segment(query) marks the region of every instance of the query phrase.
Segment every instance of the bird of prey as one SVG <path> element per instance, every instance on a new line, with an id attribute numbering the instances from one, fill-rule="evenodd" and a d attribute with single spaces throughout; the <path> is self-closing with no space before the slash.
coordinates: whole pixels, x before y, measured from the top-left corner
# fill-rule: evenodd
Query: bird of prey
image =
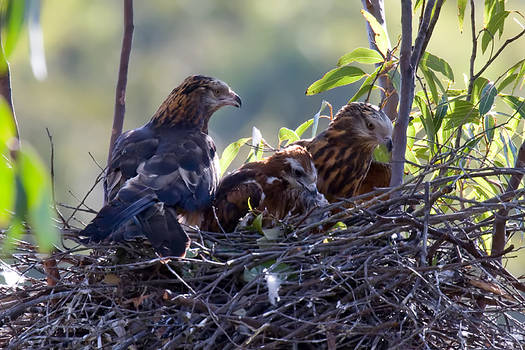
<path id="1" fill-rule="evenodd" d="M 273 218 L 282 219 L 288 215 L 307 213 L 317 207 L 328 203 L 322 194 L 318 192 L 316 185 L 317 173 L 311 157 L 307 150 L 300 146 L 291 146 L 274 154 L 270 157 L 260 161 L 248 163 L 223 178 L 219 185 L 213 207 L 206 213 L 204 222 L 200 229 L 205 231 L 218 232 L 222 229 L 227 232 L 232 232 L 242 217 L 250 211 L 250 207 L 259 211 L 267 211 Z"/>
<path id="2" fill-rule="evenodd" d="M 358 190 L 357 195 L 365 194 L 373 191 L 374 189 L 379 188 L 390 187 L 391 171 L 391 164 L 372 160 L 370 167 Z"/>
<path id="3" fill-rule="evenodd" d="M 125 132 L 117 139 L 108 167 L 104 185 L 107 202 L 92 221 L 81 233 L 95 241 L 99 241 L 108 238 L 116 241 L 132 238 L 138 234 L 144 234 L 159 253 L 165 256 L 184 256 L 190 240 L 176 218 L 182 219 L 191 224 L 199 224 L 200 214 L 210 205 L 219 181 L 218 158 L 213 140 L 208 135 L 208 122 L 213 113 L 223 106 L 229 105 L 237 107 L 241 107 L 241 99 L 229 86 L 220 80 L 199 75 L 187 78 L 169 94 L 148 123 L 141 127 Z M 128 231 L 126 225 L 135 227 Z"/>
<path id="4" fill-rule="evenodd" d="M 294 143 L 304 146 L 311 154 L 318 172 L 317 188 L 326 198 L 330 202 L 358 195 L 361 184 L 368 173 L 375 147 L 380 144 L 385 144 L 390 152 L 392 148 L 392 136 L 393 126 L 389 118 L 377 107 L 368 103 L 352 102 L 342 107 L 327 128 L 313 139 L 298 141 Z"/>

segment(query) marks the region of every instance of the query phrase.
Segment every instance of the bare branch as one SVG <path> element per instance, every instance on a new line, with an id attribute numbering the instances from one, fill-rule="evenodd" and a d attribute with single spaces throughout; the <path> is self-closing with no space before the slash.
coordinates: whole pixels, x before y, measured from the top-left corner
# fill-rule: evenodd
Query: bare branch
<path id="1" fill-rule="evenodd" d="M 124 30 L 119 69 L 118 80 L 116 90 L 114 114 L 113 124 L 108 155 L 108 164 L 111 157 L 115 141 L 122 132 L 125 110 L 125 99 L 127 79 L 129 60 L 131 49 L 134 26 L 133 23 L 133 0 L 124 0 Z"/>
<path id="2" fill-rule="evenodd" d="M 392 155 L 392 174 L 390 186 L 395 187 L 401 185 L 403 178 L 403 172 L 405 160 L 405 154 L 407 139 L 407 129 L 409 121 L 409 116 L 414 96 L 414 68 L 411 64 L 412 46 L 412 5 L 410 0 L 402 0 L 401 4 L 402 10 L 402 37 L 400 55 L 401 85 L 400 97 L 399 114 L 397 121 L 394 128 L 393 137 L 394 145 Z"/>
<path id="3" fill-rule="evenodd" d="M 501 263 L 501 256 L 504 250 L 507 238 L 506 231 L 506 227 L 507 217 L 509 213 L 509 208 L 502 208 L 497 213 L 494 224 L 491 256 L 498 256 L 498 259 Z M 521 173 L 512 175 L 507 187 L 507 193 L 516 191 L 523 177 L 524 173 Z M 525 167 L 525 142 L 523 142 L 520 148 L 516 162 L 515 167 L 521 169 Z"/>

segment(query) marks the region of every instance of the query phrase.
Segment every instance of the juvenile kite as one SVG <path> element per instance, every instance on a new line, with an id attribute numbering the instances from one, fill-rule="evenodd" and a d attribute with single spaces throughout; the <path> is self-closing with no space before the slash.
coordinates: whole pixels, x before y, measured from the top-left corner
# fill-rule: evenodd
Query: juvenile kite
<path id="1" fill-rule="evenodd" d="M 204 223 L 200 228 L 205 231 L 221 232 L 221 228 L 226 232 L 232 232 L 240 221 L 250 210 L 250 206 L 257 211 L 265 211 L 278 220 L 290 215 L 307 213 L 317 207 L 328 203 L 322 194 L 318 192 L 316 185 L 317 173 L 311 157 L 305 148 L 300 146 L 291 146 L 261 161 L 248 163 L 223 178 L 219 185 L 213 207 L 206 214 Z"/>
<path id="2" fill-rule="evenodd" d="M 311 154 L 317 169 L 318 176 L 317 187 L 330 203 L 343 198 L 348 198 L 356 195 L 370 167 L 373 152 L 377 145 L 385 144 L 390 152 L 392 148 L 392 136 L 393 126 L 389 118 L 377 107 L 367 103 L 353 102 L 346 105 L 340 109 L 326 130 L 310 140 L 301 140 L 294 143 L 306 147 Z"/>
<path id="3" fill-rule="evenodd" d="M 191 224 L 200 224 L 201 214 L 210 204 L 218 184 L 218 159 L 214 142 L 208 135 L 208 122 L 213 113 L 225 105 L 241 107 L 240 97 L 223 82 L 213 78 L 198 75 L 186 78 L 183 83 L 174 89 L 146 125 L 122 134 L 117 140 L 110 160 L 104 185 L 106 197 L 109 201 L 86 228 L 80 233 L 96 241 L 108 238 L 114 240 L 128 239 L 143 233 L 159 253 L 165 256 L 184 256 L 190 241 L 186 233 L 180 225 L 177 216 Z M 133 230 L 125 230 L 125 224 L 133 220 L 135 225 Z"/>

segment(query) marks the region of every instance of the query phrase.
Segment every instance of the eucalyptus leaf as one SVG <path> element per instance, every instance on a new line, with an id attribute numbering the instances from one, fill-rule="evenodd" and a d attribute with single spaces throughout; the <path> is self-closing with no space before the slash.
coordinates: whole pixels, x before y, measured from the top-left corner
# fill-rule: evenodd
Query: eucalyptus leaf
<path id="1" fill-rule="evenodd" d="M 488 111 L 489 112 L 492 107 L 494 103 L 495 96 L 496 96 L 498 92 L 494 84 L 490 82 L 486 84 L 482 91 L 479 106 L 479 112 L 481 116 L 485 115 Z"/>
<path id="2" fill-rule="evenodd" d="M 454 75 L 451 67 L 445 60 L 434 55 L 428 52 L 424 52 L 421 58 L 420 65 L 441 73 L 450 80 L 454 82 Z"/>
<path id="3" fill-rule="evenodd" d="M 23 26 L 26 7 L 26 0 L 13 0 L 7 2 L 7 7 L 5 17 L 4 31 L 2 34 L 3 47 L 4 51 L 6 57 L 9 58 L 13 51 L 17 43 Z"/>
<path id="4" fill-rule="evenodd" d="M 279 144 L 284 141 L 288 141 L 287 144 L 289 144 L 296 141 L 300 139 L 300 138 L 296 133 L 296 132 L 288 128 L 284 127 L 282 127 L 279 131 L 278 136 L 279 140 Z"/>
<path id="5" fill-rule="evenodd" d="M 304 132 L 310 127 L 311 127 L 314 122 L 314 120 L 313 118 L 304 122 L 295 129 L 295 134 L 300 138 L 301 138 Z"/>
<path id="6" fill-rule="evenodd" d="M 365 79 L 365 80 L 361 86 L 351 99 L 350 98 L 349 103 L 357 101 L 360 97 L 369 92 L 369 91 L 375 87 L 376 86 L 372 83 L 377 80 L 376 79 L 377 75 L 381 69 L 381 67 L 377 67 L 375 71 Z"/>
<path id="7" fill-rule="evenodd" d="M 510 95 L 500 95 L 503 101 L 508 105 L 522 117 L 520 118 L 525 118 L 525 99 L 521 97 L 518 97 Z"/>
<path id="8" fill-rule="evenodd" d="M 460 31 L 463 32 L 463 28 L 464 16 L 467 3 L 467 0 L 458 0 L 457 4 L 458 10 L 458 18 Z"/>
<path id="9" fill-rule="evenodd" d="M 305 95 L 314 95 L 319 93 L 325 91 L 341 86 L 347 85 L 355 82 L 361 79 L 367 75 L 362 69 L 352 66 L 343 66 L 331 70 L 325 74 L 322 78 L 318 80 L 308 87 Z"/>
<path id="10" fill-rule="evenodd" d="M 236 157 L 241 147 L 248 142 L 252 138 L 242 138 L 227 146 L 224 150 L 220 159 L 220 170 L 221 176 L 227 170 L 231 163 Z"/>
<path id="11" fill-rule="evenodd" d="M 485 30 L 482 35 L 481 44 L 482 52 L 485 52 L 490 42 L 493 41 L 498 31 L 501 33 L 501 28 L 503 27 L 505 19 L 507 18 L 510 13 L 509 11 L 502 11 L 492 16 L 489 21 L 485 28 Z"/>
<path id="12" fill-rule="evenodd" d="M 371 28 L 374 33 L 374 41 L 380 53 L 386 58 L 388 51 L 390 47 L 390 41 L 387 34 L 382 26 L 373 15 L 368 12 L 364 10 L 361 10 L 362 15 L 364 16 Z"/>
<path id="13" fill-rule="evenodd" d="M 351 52 L 344 55 L 339 59 L 337 65 L 342 66 L 349 64 L 353 62 L 357 62 L 367 64 L 372 64 L 384 62 L 384 58 L 375 50 L 367 48 L 360 47 L 355 49 Z"/>

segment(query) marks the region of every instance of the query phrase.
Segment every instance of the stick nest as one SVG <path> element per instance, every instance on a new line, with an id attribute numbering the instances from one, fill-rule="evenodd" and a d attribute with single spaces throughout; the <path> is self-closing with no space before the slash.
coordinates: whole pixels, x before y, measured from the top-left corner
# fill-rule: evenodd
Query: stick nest
<path id="1" fill-rule="evenodd" d="M 142 242 L 85 246 L 75 241 L 75 229 L 64 229 L 64 247 L 44 261 L 31 244 L 21 242 L 8 263 L 26 279 L 13 288 L 2 287 L 0 293 L 0 347 L 12 349 L 102 348 L 107 349 L 230 349 L 238 348 L 307 349 L 359 348 L 364 349 L 501 349 L 522 348 L 525 341 L 523 284 L 481 249 L 483 235 L 490 233 L 498 210 L 504 205 L 501 201 L 473 202 L 450 196 L 451 188 L 443 182 L 404 185 L 400 198 L 356 204 L 313 225 L 295 227 L 290 221 L 266 232 L 268 237 L 253 231 L 222 233 L 195 232 L 189 257 L 181 260 L 162 259 Z M 505 204 L 512 213 L 507 224 L 509 235 L 518 230 L 523 219 L 522 202 L 516 199 Z M 444 202 L 463 209 L 444 212 L 437 205 Z"/>

